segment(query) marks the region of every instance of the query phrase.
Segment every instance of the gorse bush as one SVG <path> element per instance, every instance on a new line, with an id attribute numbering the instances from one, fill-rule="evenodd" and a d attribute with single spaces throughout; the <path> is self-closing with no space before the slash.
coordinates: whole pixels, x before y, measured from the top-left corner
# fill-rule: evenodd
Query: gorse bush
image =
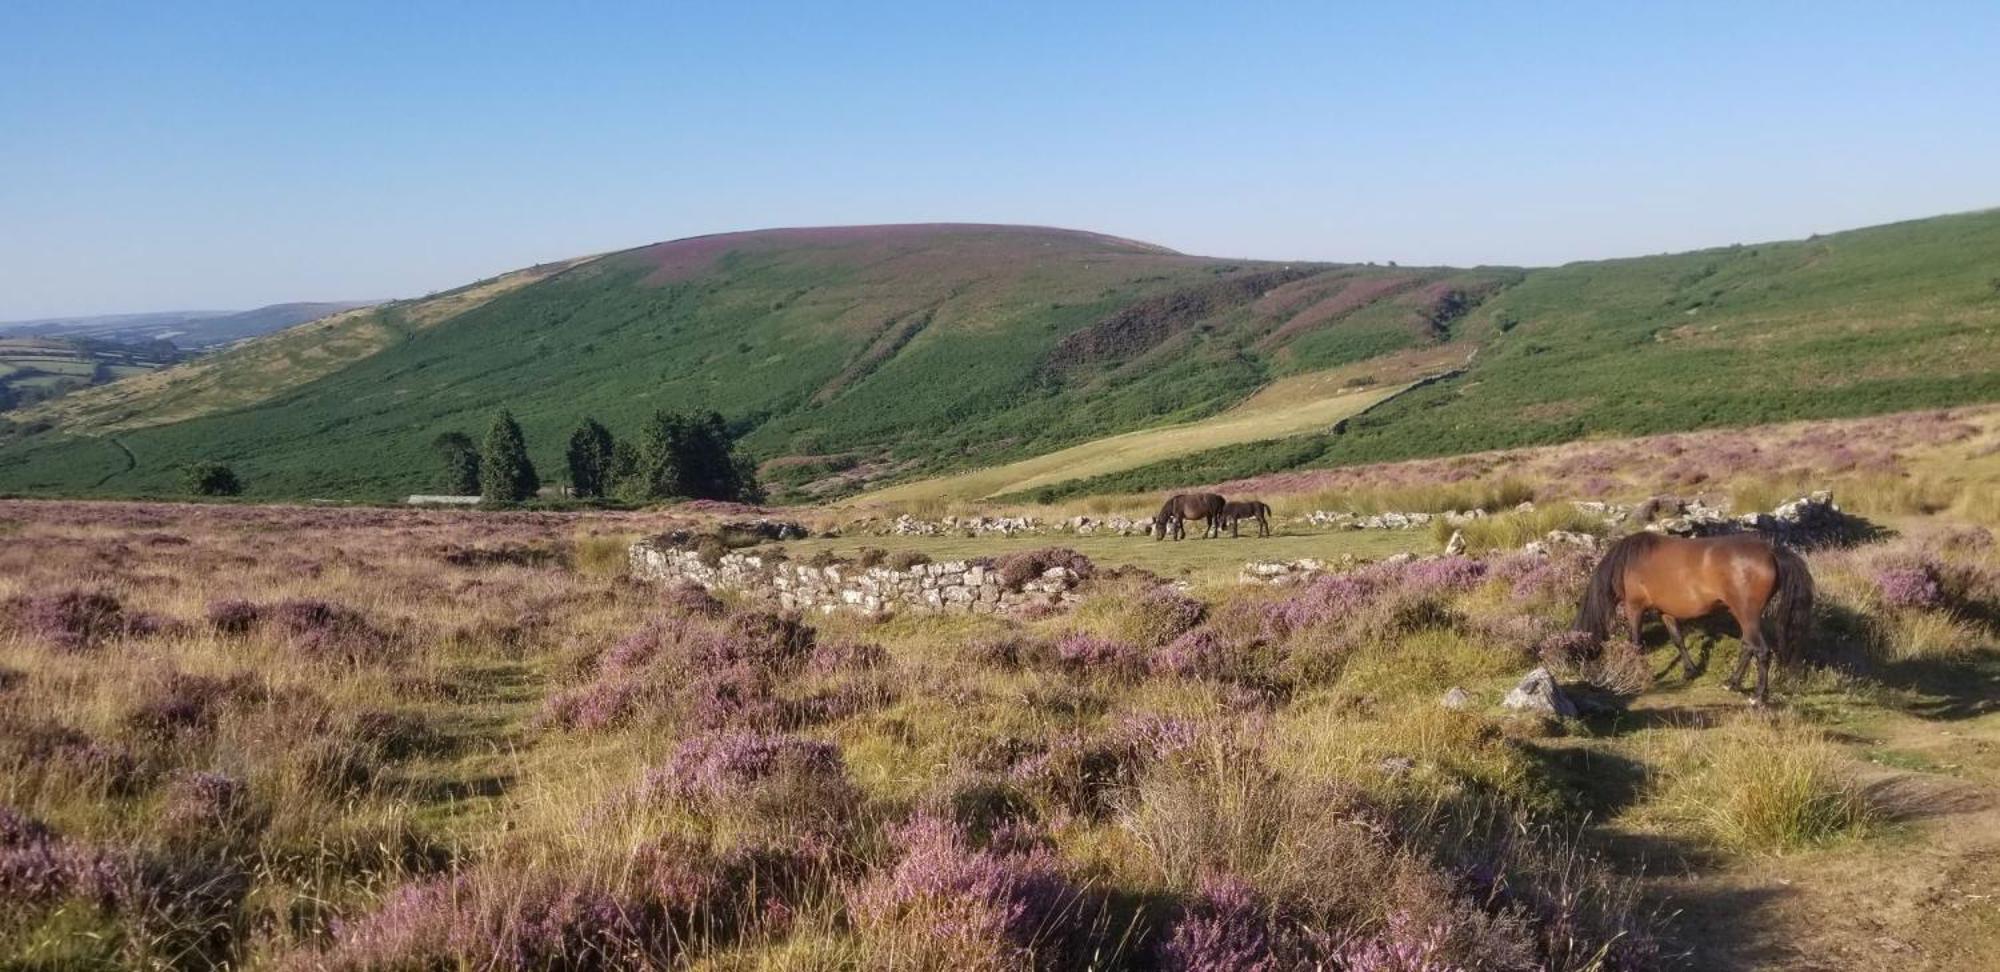
<path id="1" fill-rule="evenodd" d="M 189 495 L 219 497 L 239 495 L 242 491 L 242 485 L 236 474 L 229 466 L 215 462 L 197 462 L 187 466 L 183 474 L 184 489 Z"/>

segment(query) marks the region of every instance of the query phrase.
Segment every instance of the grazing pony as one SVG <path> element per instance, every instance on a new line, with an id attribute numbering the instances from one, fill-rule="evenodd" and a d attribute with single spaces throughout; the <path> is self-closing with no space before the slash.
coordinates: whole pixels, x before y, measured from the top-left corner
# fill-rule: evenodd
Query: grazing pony
<path id="1" fill-rule="evenodd" d="M 1153 520 L 1155 540 L 1165 539 L 1170 530 L 1176 540 L 1185 539 L 1184 523 L 1189 519 L 1201 519 L 1207 522 L 1205 537 L 1211 538 L 1219 535 L 1225 500 L 1221 495 L 1210 493 L 1189 493 L 1172 495 L 1160 509 Z"/>
<path id="2" fill-rule="evenodd" d="M 1269 523 L 1271 512 L 1269 505 L 1261 501 L 1248 500 L 1246 501 L 1232 501 L 1225 504 L 1222 513 L 1222 521 L 1231 531 L 1232 537 L 1240 537 L 1239 524 L 1243 518 L 1252 518 L 1258 523 L 1258 537 L 1269 537 L 1271 532 Z"/>
<path id="3" fill-rule="evenodd" d="M 1624 537 L 1610 547 L 1594 571 L 1580 605 L 1575 628 L 1600 642 L 1609 634 L 1616 615 L 1622 616 L 1637 644 L 1646 611 L 1658 611 L 1679 653 L 1675 663 L 1691 678 L 1694 669 L 1678 624 L 1724 607 L 1739 624 L 1745 649 L 1726 684 L 1738 692 L 1752 653 L 1758 660 L 1756 704 L 1768 702 L 1768 671 L 1773 651 L 1762 630 L 1763 611 L 1776 599 L 1777 653 L 1784 664 L 1794 661 L 1810 621 L 1815 586 L 1804 561 L 1796 552 L 1753 534 L 1737 534 L 1691 539 L 1644 532 Z"/>

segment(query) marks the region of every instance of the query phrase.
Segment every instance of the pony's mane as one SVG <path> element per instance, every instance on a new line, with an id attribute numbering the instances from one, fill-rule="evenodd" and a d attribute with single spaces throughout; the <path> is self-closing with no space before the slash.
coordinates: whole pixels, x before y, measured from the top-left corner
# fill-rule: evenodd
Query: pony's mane
<path id="1" fill-rule="evenodd" d="M 1628 567 L 1634 559 L 1651 551 L 1664 541 L 1663 535 L 1642 530 L 1620 539 L 1610 546 L 1589 579 L 1573 628 L 1601 641 L 1608 635 L 1613 618 L 1623 599 L 1623 579 Z"/>

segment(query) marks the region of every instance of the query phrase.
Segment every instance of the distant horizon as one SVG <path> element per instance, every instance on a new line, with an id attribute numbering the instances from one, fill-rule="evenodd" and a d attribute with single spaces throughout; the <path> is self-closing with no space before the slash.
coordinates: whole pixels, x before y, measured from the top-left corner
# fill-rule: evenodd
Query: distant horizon
<path id="1" fill-rule="evenodd" d="M 0 328 L 65 321 L 151 315 L 198 314 L 233 315 L 289 304 L 331 304 L 370 305 L 423 297 L 519 269 L 586 256 L 606 255 L 659 244 L 706 237 L 802 229 L 923 225 L 957 225 L 1025 227 L 1094 234 L 1162 247 L 1166 244 L 1083 227 L 946 219 L 911 222 L 783 225 L 696 233 L 594 250 L 589 253 L 550 257 L 486 271 L 468 278 L 422 291 L 369 299 L 287 299 L 229 308 L 173 308 L 49 314 L 37 317 L 0 319 Z M 1275 262 L 1320 263 L 1354 265 L 1399 265 L 1409 267 L 1507 267 L 1527 270 L 1557 267 L 1572 263 L 1620 260 L 1738 246 L 1750 246 L 1800 240 L 1850 231 L 1951 216 L 1971 215 L 2000 209 L 1999 204 L 1954 211 L 1924 214 L 1856 225 L 1820 229 L 1793 235 L 1716 242 L 1685 248 L 1578 258 L 1560 263 L 1417 263 L 1404 261 L 1262 256 L 1168 248 L 1183 256 Z"/>
<path id="2" fill-rule="evenodd" d="M 466 9 L 367 3 L 298 10 L 228 3 L 183 8 L 117 1 L 97 6 L 0 6 L 0 133 L 0 321 L 147 313 L 156 307 L 260 307 L 309 294 L 419 296 L 523 266 L 679 238 L 759 228 L 957 221 L 1063 227 L 1142 240 L 1191 254 L 1283 261 L 1537 267 L 1785 239 L 2000 205 L 2000 127 L 1983 124 L 2000 95 L 2000 7 L 1685 3 L 1661 8 L 1512 9 L 1465 3 L 1391 9 L 1280 2 L 1241 7 L 1023 4 L 988 10 L 888 2 L 820 6 L 757 2 L 720 8 L 607 3 L 575 17 L 506 2 Z"/>

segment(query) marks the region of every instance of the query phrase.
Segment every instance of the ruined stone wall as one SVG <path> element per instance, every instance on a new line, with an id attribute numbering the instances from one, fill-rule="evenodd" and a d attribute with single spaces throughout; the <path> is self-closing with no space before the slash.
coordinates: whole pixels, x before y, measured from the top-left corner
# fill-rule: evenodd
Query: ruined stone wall
<path id="1" fill-rule="evenodd" d="M 647 581 L 693 583 L 711 591 L 730 590 L 770 599 L 783 608 L 805 611 L 849 611 L 871 614 L 916 610 L 985 614 L 1065 607 L 1077 600 L 1078 575 L 1064 567 L 1055 567 L 1009 591 L 995 568 L 962 560 L 918 565 L 905 569 L 839 564 L 821 567 L 744 552 L 724 553 L 714 565 L 706 564 L 696 552 L 645 539 L 630 547 L 630 566 L 633 577 Z"/>

